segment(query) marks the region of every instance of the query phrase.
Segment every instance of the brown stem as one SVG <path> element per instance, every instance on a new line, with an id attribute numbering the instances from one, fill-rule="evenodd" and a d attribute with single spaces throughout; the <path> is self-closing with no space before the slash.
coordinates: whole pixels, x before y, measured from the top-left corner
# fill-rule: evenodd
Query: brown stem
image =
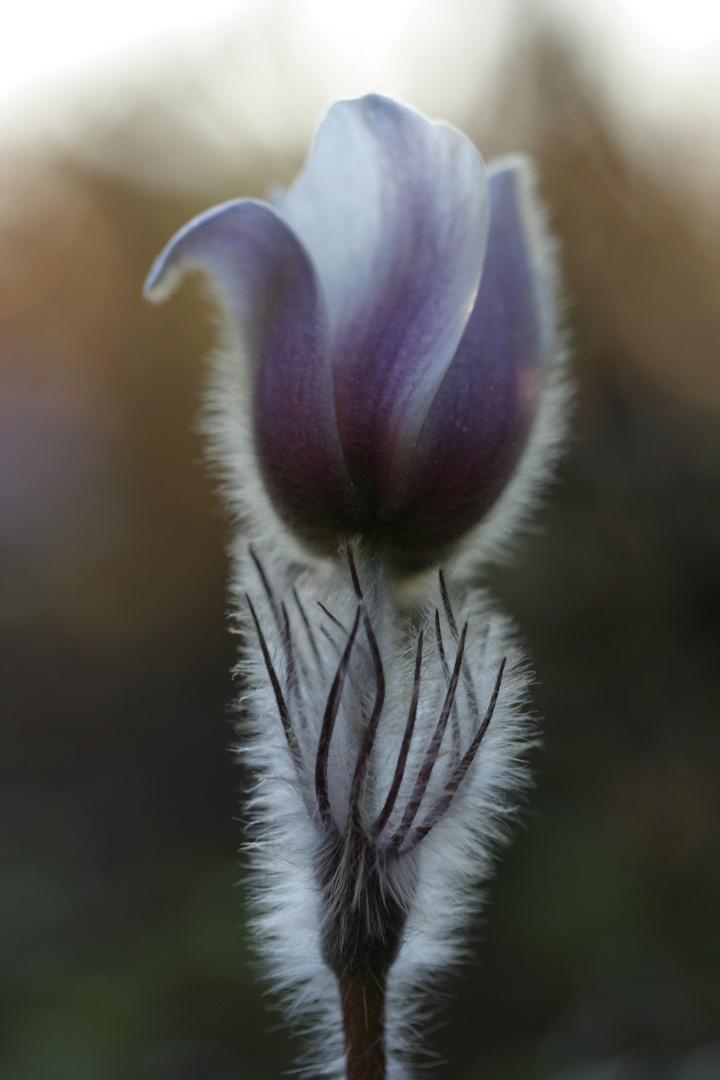
<path id="1" fill-rule="evenodd" d="M 359 982 L 346 980 L 339 983 L 343 1017 L 346 1063 L 346 1080 L 386 1080 L 385 1016 L 385 977 L 381 981 Z"/>

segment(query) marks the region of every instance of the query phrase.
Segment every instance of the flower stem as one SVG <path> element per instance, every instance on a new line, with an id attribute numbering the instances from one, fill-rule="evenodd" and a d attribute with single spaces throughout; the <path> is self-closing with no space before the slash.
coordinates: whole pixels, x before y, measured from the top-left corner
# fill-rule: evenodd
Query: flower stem
<path id="1" fill-rule="evenodd" d="M 386 1080 L 385 1007 L 385 977 L 378 981 L 364 982 L 341 980 L 339 984 L 342 1008 L 346 1063 L 346 1080 Z"/>

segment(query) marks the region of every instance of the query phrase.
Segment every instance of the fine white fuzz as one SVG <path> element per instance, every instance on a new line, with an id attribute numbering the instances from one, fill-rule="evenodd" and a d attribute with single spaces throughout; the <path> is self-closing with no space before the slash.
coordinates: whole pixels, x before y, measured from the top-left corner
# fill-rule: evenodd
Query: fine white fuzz
<path id="1" fill-rule="evenodd" d="M 504 839 L 527 775 L 523 757 L 534 735 L 526 713 L 528 673 L 507 621 L 492 610 L 483 592 L 461 593 L 439 575 L 423 608 L 405 611 L 397 605 L 379 561 L 353 551 L 331 572 L 293 570 L 268 547 L 259 555 L 253 551 L 237 566 L 238 614 L 246 642 L 241 669 L 244 687 L 240 751 L 257 778 L 248 809 L 251 831 L 247 849 L 254 872 L 254 927 L 259 948 L 296 1024 L 314 1035 L 311 1071 L 329 1076 L 344 1076 L 339 980 L 348 977 L 368 980 L 387 973 L 386 1033 L 389 1077 L 404 1077 L 416 1042 L 417 1018 L 427 1006 L 426 990 L 465 953 L 461 932 L 482 899 L 476 885 L 490 875 L 494 848 Z"/>

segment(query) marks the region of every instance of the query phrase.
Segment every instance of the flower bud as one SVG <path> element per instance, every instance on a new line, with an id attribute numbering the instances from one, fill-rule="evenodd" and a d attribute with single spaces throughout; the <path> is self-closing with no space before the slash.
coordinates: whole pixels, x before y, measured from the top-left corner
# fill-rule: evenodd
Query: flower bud
<path id="1" fill-rule="evenodd" d="M 488 513 L 515 474 L 529 438 L 557 348 L 552 279 L 528 162 L 520 156 L 485 165 L 471 143 L 457 131 L 384 97 L 374 95 L 333 105 L 321 123 L 309 160 L 292 186 L 271 205 L 246 198 L 229 202 L 200 215 L 178 232 L 158 258 L 145 285 L 149 295 L 158 296 L 185 266 L 199 265 L 215 282 L 247 359 L 253 454 L 244 467 L 259 471 L 269 503 L 297 537 L 316 551 L 336 551 L 340 539 L 359 535 L 391 563 L 413 567 L 435 562 Z"/>

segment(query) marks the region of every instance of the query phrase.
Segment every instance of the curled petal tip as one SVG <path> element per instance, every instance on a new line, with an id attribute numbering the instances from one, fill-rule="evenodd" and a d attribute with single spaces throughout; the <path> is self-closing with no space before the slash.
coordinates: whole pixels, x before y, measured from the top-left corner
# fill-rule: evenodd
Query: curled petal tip
<path id="1" fill-rule="evenodd" d="M 264 204 L 248 199 L 240 199 L 227 202 L 202 213 L 193 218 L 174 235 L 155 259 L 143 287 L 143 295 L 154 302 L 161 302 L 173 292 L 184 272 L 193 267 L 203 270 L 212 275 L 221 286 L 225 285 L 223 255 L 233 257 L 227 249 L 234 239 L 233 230 L 243 207 L 255 205 L 266 211 Z"/>
<path id="2" fill-rule="evenodd" d="M 173 292 L 179 280 L 181 273 L 179 269 L 174 273 L 166 273 L 164 251 L 154 262 L 144 282 L 142 292 L 143 297 L 153 303 L 161 303 Z"/>

